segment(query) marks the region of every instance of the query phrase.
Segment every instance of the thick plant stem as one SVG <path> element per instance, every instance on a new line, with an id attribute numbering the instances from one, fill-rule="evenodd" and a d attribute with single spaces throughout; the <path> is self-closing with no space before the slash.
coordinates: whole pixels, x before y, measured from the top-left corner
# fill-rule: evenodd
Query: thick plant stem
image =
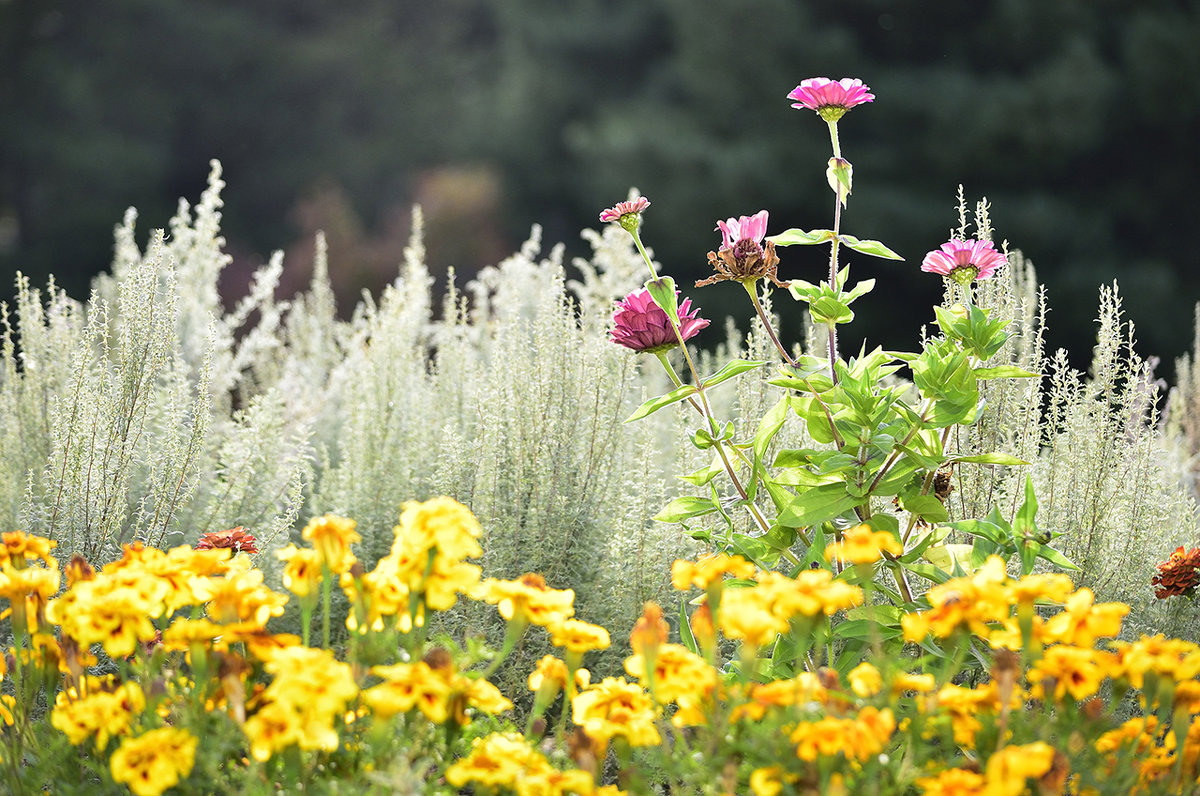
<path id="1" fill-rule="evenodd" d="M 837 283 L 838 269 L 839 240 L 842 205 L 839 197 L 835 194 L 834 222 L 833 229 L 834 236 L 830 244 L 830 268 L 829 283 L 832 290 L 836 292 L 840 289 Z M 828 323 L 828 352 L 832 384 L 836 385 L 838 381 L 835 365 L 838 355 L 836 324 Z M 830 129 L 837 130 L 832 124 Z M 836 132 L 834 140 L 836 145 Z"/>

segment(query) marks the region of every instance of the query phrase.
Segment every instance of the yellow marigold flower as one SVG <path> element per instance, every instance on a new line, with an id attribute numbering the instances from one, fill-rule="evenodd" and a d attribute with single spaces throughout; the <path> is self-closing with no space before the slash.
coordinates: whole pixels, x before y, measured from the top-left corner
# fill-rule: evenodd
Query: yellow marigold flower
<path id="1" fill-rule="evenodd" d="M 550 589 L 541 574 L 529 573 L 514 581 L 488 579 L 480 583 L 477 596 L 488 603 L 497 605 L 500 614 L 506 621 L 522 621 L 545 627 L 561 623 L 573 615 L 574 590 Z"/>
<path id="2" fill-rule="evenodd" d="M 129 682 L 116 686 L 115 690 L 101 690 L 103 684 L 98 678 L 89 677 L 86 684 L 92 688 L 85 696 L 75 689 L 67 689 L 56 694 L 54 707 L 51 712 L 51 724 L 65 735 L 72 744 L 77 746 L 94 735 L 96 748 L 102 750 L 106 748 L 110 737 L 124 735 L 133 716 L 141 713 L 145 706 L 145 697 L 137 683 Z"/>
<path id="3" fill-rule="evenodd" d="M 445 772 L 446 782 L 457 788 L 462 788 L 469 782 L 493 788 L 506 788 L 515 789 L 519 780 L 531 772 L 542 771 L 550 767 L 545 757 L 529 746 L 519 734 L 510 732 L 492 734 L 476 739 L 469 754 L 453 763 Z"/>
<path id="4" fill-rule="evenodd" d="M 482 535 L 482 529 L 478 521 L 467 507 L 449 497 L 439 497 L 423 502 L 410 501 L 403 504 L 399 524 L 395 527 L 396 543 L 420 550 L 436 549 L 446 558 L 460 561 L 467 558 L 476 558 L 482 555 L 482 549 L 477 541 Z"/>
<path id="5" fill-rule="evenodd" d="M 789 631 L 788 619 L 773 612 L 773 595 L 760 587 L 728 589 L 723 596 L 718 618 L 720 627 L 726 636 L 756 647 L 762 647 L 772 642 L 777 635 Z"/>
<path id="6" fill-rule="evenodd" d="M 222 623 L 247 622 L 263 628 L 271 617 L 281 616 L 288 599 L 286 595 L 276 593 L 263 584 L 264 577 L 262 572 L 254 568 L 248 556 L 238 556 L 229 561 L 224 578 L 213 579 L 212 592 L 207 610 L 210 618 Z"/>
<path id="7" fill-rule="evenodd" d="M 40 559 L 47 566 L 57 570 L 57 562 L 50 554 L 51 550 L 57 546 L 56 541 L 29 534 L 23 531 L 0 532 L 0 562 L 8 562 L 15 559 L 23 563 Z"/>
<path id="8" fill-rule="evenodd" d="M 654 658 L 653 691 L 658 700 L 665 703 L 677 700 L 680 696 L 691 695 L 701 696 L 712 690 L 717 681 L 717 673 L 705 660 L 679 644 L 662 644 Z M 647 661 L 643 655 L 635 654 L 625 659 L 624 666 L 627 673 L 638 678 L 644 688 L 650 689 L 651 685 L 647 678 Z"/>
<path id="9" fill-rule="evenodd" d="M 608 631 L 604 627 L 573 619 L 569 619 L 549 626 L 551 644 L 563 648 L 569 652 L 582 653 L 593 650 L 600 650 L 607 649 L 611 642 Z"/>
<path id="10" fill-rule="evenodd" d="M 1114 641 L 1109 645 L 1117 651 L 1118 661 L 1117 668 L 1133 687 L 1142 689 L 1146 673 L 1151 672 L 1178 682 L 1190 680 L 1200 674 L 1200 645 L 1179 639 L 1169 639 L 1158 633 L 1154 636 L 1143 636 L 1135 642 Z"/>
<path id="11" fill-rule="evenodd" d="M 265 659 L 264 668 L 275 677 L 262 694 L 262 702 L 276 705 L 268 712 L 260 708 L 261 720 L 253 725 L 248 719 L 244 729 L 257 759 L 294 742 L 302 749 L 332 751 L 337 749 L 339 740 L 335 727 L 345 712 L 346 704 L 359 693 L 350 666 L 335 659 L 328 650 L 299 647 L 284 647 L 275 650 Z"/>
<path id="12" fill-rule="evenodd" d="M 585 731 L 591 739 L 604 743 L 615 737 L 624 737 L 631 746 L 656 746 L 662 741 L 654 723 L 657 714 L 653 701 L 641 687 L 620 678 L 610 677 L 576 696 L 572 705 L 572 720 Z"/>
<path id="13" fill-rule="evenodd" d="M 364 702 L 379 716 L 386 718 L 415 709 L 419 710 L 433 723 L 444 723 L 448 716 L 447 702 L 451 691 L 448 681 L 436 674 L 423 660 L 409 664 L 404 663 L 372 667 L 371 672 L 384 679 L 383 683 L 367 689 L 362 692 Z"/>
<path id="14" fill-rule="evenodd" d="M 936 683 L 935 677 L 931 674 L 920 674 L 901 672 L 893 675 L 890 684 L 892 693 L 898 695 L 908 691 L 914 691 L 918 693 L 928 693 L 934 690 Z"/>
<path id="15" fill-rule="evenodd" d="M 1043 600 L 1063 604 L 1074 589 L 1074 584 L 1069 576 L 1059 573 L 1040 573 L 1027 575 L 1006 585 L 1010 601 L 1014 603 L 1032 604 L 1038 600 Z"/>
<path id="16" fill-rule="evenodd" d="M 339 574 L 347 571 L 356 560 L 349 546 L 361 541 L 361 537 L 356 531 L 356 524 L 354 520 L 330 514 L 311 519 L 302 531 L 302 538 L 310 542 L 330 571 Z"/>
<path id="17" fill-rule="evenodd" d="M 556 693 L 567 685 L 568 670 L 565 662 L 551 655 L 546 655 L 539 661 L 534 670 L 529 676 L 527 682 L 530 691 L 537 692 L 544 687 Z"/>
<path id="18" fill-rule="evenodd" d="M 106 652 L 115 659 L 130 656 L 139 644 L 155 638 L 157 631 L 151 619 L 163 615 L 167 586 L 162 580 L 146 574 L 132 571 L 118 574 L 102 573 L 94 579 L 75 583 L 70 589 L 48 604 L 46 614 L 48 621 L 59 625 L 64 636 L 71 638 L 83 649 L 97 642 L 102 643 Z"/>
<path id="19" fill-rule="evenodd" d="M 250 743 L 251 754 L 258 762 L 265 762 L 276 752 L 287 748 L 298 743 L 301 736 L 301 715 L 288 706 L 273 702 L 268 702 L 244 722 L 243 730 Z"/>
<path id="20" fill-rule="evenodd" d="M 864 523 L 853 527 L 845 532 L 841 541 L 836 541 L 826 546 L 824 554 L 827 561 L 839 560 L 853 564 L 871 564 L 880 559 L 884 553 L 894 556 L 902 555 L 904 551 L 903 546 L 892 534 L 886 531 L 873 531 L 870 525 Z"/>
<path id="21" fill-rule="evenodd" d="M 186 777 L 193 769 L 197 739 L 185 730 L 172 727 L 167 727 L 147 732 L 136 738 L 126 739 L 111 757 L 110 765 L 113 780 L 126 784 L 136 796 L 157 796 L 178 783 L 182 777 Z"/>
<path id="22" fill-rule="evenodd" d="M 749 786 L 754 796 L 777 796 L 783 789 L 785 781 L 789 783 L 796 781 L 797 777 L 785 771 L 782 766 L 774 766 L 758 768 L 752 771 L 749 781 Z"/>
<path id="23" fill-rule="evenodd" d="M 1046 686 L 1053 687 L 1052 698 L 1060 702 L 1068 692 L 1074 700 L 1082 700 L 1097 694 L 1103 682 L 1115 666 L 1117 656 L 1088 647 L 1084 648 L 1064 645 L 1056 645 L 1045 649 L 1043 655 L 1029 670 L 1027 678 L 1032 685 L 1030 695 L 1036 699 L 1045 699 L 1050 696 L 1045 691 Z"/>
<path id="24" fill-rule="evenodd" d="M 740 556 L 732 556 L 721 553 L 704 556 L 694 562 L 683 560 L 676 560 L 672 565 L 672 582 L 675 589 L 685 591 L 692 587 L 706 590 L 713 582 L 718 581 L 726 575 L 736 578 L 752 578 L 756 570 L 753 564 Z"/>
<path id="25" fill-rule="evenodd" d="M 290 592 L 299 597 L 305 597 L 311 594 L 315 595 L 322 579 L 322 561 L 320 553 L 316 549 L 299 548 L 294 544 L 290 544 L 286 547 L 276 552 L 276 557 L 286 563 L 282 575 L 282 585 Z"/>
<path id="26" fill-rule="evenodd" d="M 516 786 L 517 796 L 562 796 L 567 793 L 584 794 L 594 794 L 594 781 L 592 775 L 579 769 L 559 770 L 552 768 L 547 764 L 544 768 L 534 769 L 518 779 Z"/>
<path id="27" fill-rule="evenodd" d="M 847 678 L 853 692 L 858 696 L 864 698 L 872 696 L 880 692 L 883 684 L 881 675 L 878 669 L 871 664 L 864 661 L 849 672 Z"/>
<path id="28" fill-rule="evenodd" d="M 47 604 L 59 589 L 61 577 L 56 564 L 52 569 L 41 566 L 27 566 L 25 560 L 18 558 L 13 560 L 7 560 L 0 564 L 0 598 L 6 598 L 10 601 L 15 619 L 21 620 L 29 633 L 37 632 Z"/>
<path id="29" fill-rule="evenodd" d="M 1123 617 L 1130 611 L 1129 606 L 1121 603 L 1108 603 L 1094 604 L 1094 593 L 1085 586 L 1069 596 L 1062 611 L 1046 620 L 1045 632 L 1048 638 L 1061 643 L 1083 647 L 1092 646 L 1097 638 L 1117 636 L 1120 632 Z"/>
<path id="30" fill-rule="evenodd" d="M 808 762 L 815 762 L 820 756 L 833 757 L 843 755 L 848 759 L 862 761 L 881 752 L 895 729 L 895 719 L 890 709 L 879 710 L 873 706 L 867 706 L 860 711 L 857 717 L 840 718 L 829 716 L 810 722 L 799 722 L 791 733 L 790 739 L 796 746 L 796 753 L 799 758 Z"/>
<path id="31" fill-rule="evenodd" d="M 794 579 L 775 572 L 760 573 L 758 589 L 763 589 L 771 601 L 773 612 L 785 620 L 798 615 L 809 617 L 821 615 L 831 616 L 839 611 L 862 604 L 864 595 L 861 589 L 833 578 L 833 574 L 827 570 L 802 570 Z"/>
<path id="32" fill-rule="evenodd" d="M 961 769 L 947 769 L 935 776 L 918 778 L 914 783 L 921 788 L 923 796 L 984 796 L 986 781 L 981 774 Z"/>
<path id="33" fill-rule="evenodd" d="M 747 701 L 735 707 L 731 715 L 731 720 L 747 719 L 753 721 L 761 721 L 768 710 L 774 707 L 787 707 L 812 703 L 824 704 L 828 693 L 826 687 L 815 673 L 802 672 L 792 678 L 753 685 Z"/>
<path id="34" fill-rule="evenodd" d="M 433 610 L 443 611 L 451 608 L 457 603 L 457 594 L 468 594 L 479 585 L 481 573 L 480 567 L 441 555 L 436 555 L 430 570 L 423 583 L 426 603 Z M 568 591 L 571 595 L 573 602 L 573 592 Z"/>
<path id="35" fill-rule="evenodd" d="M 983 566 L 970 576 L 951 579 L 930 589 L 926 596 L 932 608 L 925 612 L 905 614 L 901 619 L 905 641 L 918 642 L 930 633 L 942 639 L 960 630 L 967 630 L 982 637 L 988 637 L 990 623 L 1000 622 L 1011 616 L 1006 587 L 1007 577 L 1003 560 L 992 555 Z"/>
<path id="36" fill-rule="evenodd" d="M 1043 742 L 1035 742 L 1029 744 L 1004 747 L 990 757 L 986 765 L 987 796 L 1019 796 L 1026 793 L 1027 778 L 1040 778 L 1049 772 L 1054 761 L 1054 748 Z"/>

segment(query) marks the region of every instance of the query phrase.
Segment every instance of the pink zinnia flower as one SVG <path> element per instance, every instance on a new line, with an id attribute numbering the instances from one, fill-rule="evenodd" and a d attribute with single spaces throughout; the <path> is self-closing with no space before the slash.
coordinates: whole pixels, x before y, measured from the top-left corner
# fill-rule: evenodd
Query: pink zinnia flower
<path id="1" fill-rule="evenodd" d="M 874 97 L 869 88 L 859 79 L 844 78 L 836 81 L 823 77 L 817 77 L 803 80 L 787 97 L 796 101 L 791 107 L 798 108 L 806 108 L 817 112 L 828 121 L 835 121 L 851 108 L 861 104 L 873 101 Z"/>
<path id="2" fill-rule="evenodd" d="M 650 206 L 650 202 L 644 197 L 639 197 L 630 201 L 621 202 L 614 206 L 603 211 L 599 217 L 600 221 L 605 222 L 620 221 L 623 216 L 634 214 L 639 214 Z"/>
<path id="3" fill-rule="evenodd" d="M 928 253 L 922 263 L 920 270 L 954 278 L 958 281 L 982 280 L 991 278 L 997 268 L 1007 264 L 1006 258 L 1002 253 L 995 251 L 992 241 L 977 241 L 952 239 L 936 250 Z"/>
<path id="4" fill-rule="evenodd" d="M 677 346 L 679 342 L 665 312 L 655 304 L 648 290 L 638 289 L 618 303 L 613 317 L 616 325 L 611 334 L 611 341 L 638 352 L 658 353 Z M 684 299 L 678 306 L 681 336 L 686 342 L 709 325 L 710 320 L 696 317 L 699 308 L 692 309 L 690 299 Z"/>
<path id="5" fill-rule="evenodd" d="M 730 218 L 724 221 L 718 221 L 715 229 L 721 231 L 723 239 L 722 249 L 734 249 L 741 241 L 750 241 L 762 254 L 762 242 L 766 234 L 768 215 L 768 210 L 762 210 L 750 217 L 743 216 L 736 219 Z"/>

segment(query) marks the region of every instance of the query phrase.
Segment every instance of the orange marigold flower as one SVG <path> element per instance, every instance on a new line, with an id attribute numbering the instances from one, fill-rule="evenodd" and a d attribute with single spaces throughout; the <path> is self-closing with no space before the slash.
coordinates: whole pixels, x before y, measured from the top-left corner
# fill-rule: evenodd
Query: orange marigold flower
<path id="1" fill-rule="evenodd" d="M 631 633 L 630 640 L 631 647 L 635 653 L 649 657 L 653 657 L 657 649 L 668 640 L 669 628 L 663 617 L 661 607 L 652 601 L 647 601 L 644 605 L 642 616 L 637 620 Z"/>
<path id="2" fill-rule="evenodd" d="M 814 762 L 820 757 L 836 757 L 842 755 L 851 760 L 863 761 L 881 752 L 895 729 L 895 721 L 891 709 L 879 710 L 872 705 L 862 708 L 857 717 L 840 718 L 829 716 L 810 722 L 798 722 L 789 739 L 796 745 L 796 753 L 799 758 L 808 762 Z"/>
<path id="3" fill-rule="evenodd" d="M 852 527 L 844 533 L 842 540 L 831 543 L 825 549 L 824 554 L 827 561 L 839 560 L 853 564 L 870 564 L 880 559 L 884 553 L 894 556 L 903 555 L 903 546 L 891 533 L 881 530 L 876 532 L 866 523 Z"/>
<path id="4" fill-rule="evenodd" d="M 1151 580 L 1151 584 L 1156 586 L 1155 596 L 1159 599 L 1193 594 L 1200 581 L 1200 547 L 1185 551 L 1185 547 L 1179 546 L 1166 561 L 1157 565 L 1158 572 Z"/>
<path id="5" fill-rule="evenodd" d="M 1179 639 L 1169 639 L 1160 634 L 1153 636 L 1143 636 L 1134 642 L 1114 641 L 1109 644 L 1117 653 L 1117 668 L 1133 687 L 1142 689 L 1146 673 L 1152 673 L 1179 682 L 1189 681 L 1200 675 L 1200 645 Z"/>

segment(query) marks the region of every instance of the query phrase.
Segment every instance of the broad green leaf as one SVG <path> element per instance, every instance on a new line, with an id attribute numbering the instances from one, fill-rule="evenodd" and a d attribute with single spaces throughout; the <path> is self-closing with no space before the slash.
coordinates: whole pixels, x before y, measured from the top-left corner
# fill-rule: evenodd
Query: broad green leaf
<path id="1" fill-rule="evenodd" d="M 971 519 L 957 522 L 951 524 L 952 528 L 987 540 L 998 545 L 1002 545 L 1009 540 L 1007 529 L 987 520 Z"/>
<path id="2" fill-rule="evenodd" d="M 962 463 L 974 463 L 1011 466 L 1029 465 L 1030 463 L 1007 454 L 996 452 L 991 453 L 962 456 L 956 456 L 949 459 L 947 463 L 961 462 Z"/>
<path id="3" fill-rule="evenodd" d="M 973 370 L 977 379 L 984 380 L 1002 378 L 1026 378 L 1041 377 L 1042 374 L 1028 371 L 1012 365 L 1003 365 L 991 367 L 978 367 Z"/>
<path id="4" fill-rule="evenodd" d="M 679 476 L 681 480 L 684 480 L 696 486 L 702 486 L 708 483 L 719 474 L 724 471 L 723 467 L 719 463 L 715 463 L 685 475 Z"/>
<path id="5" fill-rule="evenodd" d="M 799 245 L 811 245 L 818 244 L 833 240 L 834 234 L 832 230 L 824 229 L 819 229 L 808 232 L 797 228 L 793 228 L 765 239 L 778 246 Z"/>
<path id="6" fill-rule="evenodd" d="M 647 416 L 664 407 L 686 399 L 698 391 L 694 385 L 683 385 L 665 395 L 650 399 L 645 402 L 628 418 L 624 422 L 629 423 Z"/>
<path id="7" fill-rule="evenodd" d="M 703 385 L 706 389 L 728 380 L 744 372 L 758 368 L 765 364 L 765 361 L 738 360 L 732 360 L 725 365 L 716 373 L 703 380 Z"/>
<path id="8" fill-rule="evenodd" d="M 649 280 L 644 285 L 657 305 L 677 324 L 679 323 L 676 288 L 674 280 L 668 276 L 664 276 L 657 279 Z"/>
<path id="9" fill-rule="evenodd" d="M 927 494 L 923 496 L 919 494 L 901 498 L 901 505 L 905 510 L 918 515 L 932 522 L 944 522 L 948 520 L 948 515 L 944 504 L 934 495 Z"/>
<path id="10" fill-rule="evenodd" d="M 904 258 L 897 254 L 879 241 L 871 240 L 861 240 L 853 236 L 843 234 L 838 237 L 842 244 L 860 253 L 882 258 L 902 261 Z"/>
<path id="11" fill-rule="evenodd" d="M 844 294 L 848 303 L 872 291 L 876 283 L 876 279 L 868 279 L 860 282 Z"/>
<path id="12" fill-rule="evenodd" d="M 795 495 L 785 506 L 781 507 L 776 521 L 789 527 L 809 527 L 834 518 L 857 505 L 861 501 L 848 495 L 844 483 L 833 483 L 805 490 Z"/>
<path id="13" fill-rule="evenodd" d="M 873 619 L 850 619 L 835 626 L 833 634 L 836 638 L 849 639 L 868 640 L 877 639 L 884 640 L 901 636 L 903 631 L 898 622 L 894 624 L 883 624 Z"/>
<path id="14" fill-rule="evenodd" d="M 663 522 L 672 523 L 681 522 L 682 520 L 711 513 L 717 510 L 711 499 L 692 496 L 685 496 L 674 499 L 656 515 L 652 519 Z"/>

